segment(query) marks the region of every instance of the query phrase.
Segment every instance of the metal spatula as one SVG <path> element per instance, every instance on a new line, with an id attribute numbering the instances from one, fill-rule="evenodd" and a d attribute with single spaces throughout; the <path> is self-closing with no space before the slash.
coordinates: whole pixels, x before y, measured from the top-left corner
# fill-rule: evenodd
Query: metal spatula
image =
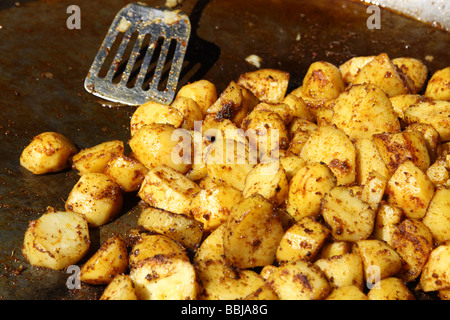
<path id="1" fill-rule="evenodd" d="M 174 97 L 183 63 L 191 28 L 189 18 L 184 14 L 176 11 L 162 10 L 137 4 L 129 4 L 117 13 L 99 50 L 85 80 L 85 87 L 88 92 L 107 100 L 128 105 L 139 105 L 151 100 L 162 103 L 170 104 Z"/>

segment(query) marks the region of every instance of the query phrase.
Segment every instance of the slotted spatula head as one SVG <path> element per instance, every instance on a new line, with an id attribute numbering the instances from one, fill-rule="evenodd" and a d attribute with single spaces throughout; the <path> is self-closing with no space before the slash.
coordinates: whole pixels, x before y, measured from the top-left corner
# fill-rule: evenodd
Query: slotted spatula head
<path id="1" fill-rule="evenodd" d="M 170 104 L 174 97 L 183 63 L 191 28 L 189 18 L 184 14 L 176 11 L 162 10 L 133 3 L 126 6 L 117 13 L 99 50 L 85 80 L 85 87 L 88 92 L 107 100 L 128 105 L 140 105 L 150 100 L 166 104 Z"/>

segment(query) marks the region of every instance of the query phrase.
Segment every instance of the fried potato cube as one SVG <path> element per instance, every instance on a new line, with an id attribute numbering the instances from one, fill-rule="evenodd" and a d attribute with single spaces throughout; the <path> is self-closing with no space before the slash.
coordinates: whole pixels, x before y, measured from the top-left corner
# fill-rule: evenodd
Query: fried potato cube
<path id="1" fill-rule="evenodd" d="M 391 173 L 388 169 L 375 144 L 372 138 L 362 138 L 356 140 L 354 144 L 356 152 L 356 182 L 360 185 L 365 185 L 368 180 L 371 176 L 374 171 L 383 176 L 390 179 Z"/>
<path id="2" fill-rule="evenodd" d="M 363 189 L 361 195 L 361 199 L 365 202 L 369 204 L 372 209 L 376 210 L 381 202 L 384 194 L 388 180 L 389 179 L 375 171 L 373 171 L 368 177 L 364 185 L 363 184 Z"/>
<path id="3" fill-rule="evenodd" d="M 404 78 L 403 72 L 394 65 L 386 53 L 381 53 L 362 67 L 355 77 L 352 83 L 355 84 L 359 84 L 368 83 L 378 85 L 389 97 L 409 93 L 411 92 Z"/>
<path id="4" fill-rule="evenodd" d="M 389 133 L 374 134 L 373 140 L 385 164 L 391 173 L 395 171 L 399 165 L 406 161 L 411 161 L 419 168 L 423 171 L 427 170 L 430 164 L 430 158 L 425 140 L 422 134 L 418 132 L 413 132 L 401 131 L 403 132 L 389 134 Z"/>
<path id="5" fill-rule="evenodd" d="M 318 259 L 327 259 L 336 256 L 344 255 L 350 253 L 352 248 L 352 243 L 351 242 L 341 241 L 331 241 L 326 243 L 325 243 L 321 250 L 319 254 Z"/>
<path id="6" fill-rule="evenodd" d="M 77 170 L 82 174 L 87 173 L 103 173 L 106 165 L 113 155 L 119 155 L 123 154 L 124 150 L 124 145 L 122 141 L 116 140 L 107 141 L 91 147 L 83 149 L 81 151 L 74 155 L 72 159 L 73 161 L 72 167 Z"/>
<path id="7" fill-rule="evenodd" d="M 423 102 L 409 107 L 405 110 L 404 115 L 404 119 L 407 124 L 417 123 L 415 122 L 430 124 L 438 131 L 441 141 L 444 142 L 450 141 L 450 123 L 449 119 L 450 111 L 450 101 L 437 100 L 433 101 Z"/>
<path id="8" fill-rule="evenodd" d="M 301 119 L 295 119 L 291 124 L 289 130 L 292 131 L 291 138 L 287 152 L 298 156 L 300 155 L 303 147 L 313 132 L 317 130 L 318 126 L 314 123 L 307 120 Z"/>
<path id="9" fill-rule="evenodd" d="M 197 282 L 196 275 L 193 265 L 187 260 L 161 254 L 160 255 L 140 261 L 130 269 L 130 276 L 135 286 L 137 297 L 141 300 L 193 300 L 197 298 L 199 289 Z"/>
<path id="10" fill-rule="evenodd" d="M 339 68 L 329 62 L 321 61 L 311 63 L 303 80 L 302 86 L 304 94 L 305 94 L 314 99 L 327 100 L 336 98 L 344 91 L 345 85 Z"/>
<path id="11" fill-rule="evenodd" d="M 101 295 L 100 300 L 138 300 L 136 294 L 135 290 L 134 285 L 129 275 L 125 274 L 119 274 L 121 275 L 116 275 L 113 279 L 107 286 Z"/>
<path id="12" fill-rule="evenodd" d="M 322 163 L 317 162 L 307 164 L 296 172 L 290 181 L 287 206 L 288 213 L 297 221 L 306 216 L 310 216 L 317 217 L 320 213 L 322 200 L 326 193 L 330 191 L 336 184 L 336 178 L 328 167 Z"/>
<path id="13" fill-rule="evenodd" d="M 43 132 L 34 137 L 30 143 L 25 147 L 20 156 L 20 165 L 35 174 L 39 175 L 54 172 L 58 172 L 70 167 L 73 155 L 77 153 L 78 149 L 68 138 L 61 134 L 56 132 Z"/>
<path id="14" fill-rule="evenodd" d="M 183 174 L 189 171 L 192 165 L 192 149 L 193 147 L 191 134 L 186 130 L 182 129 L 178 129 L 168 124 L 155 123 L 142 126 L 133 136 L 129 142 L 132 151 L 139 162 L 149 169 L 162 165 L 165 165 Z"/>
<path id="15" fill-rule="evenodd" d="M 225 258 L 224 249 L 224 233 L 226 225 L 222 224 L 206 237 L 197 251 L 194 257 L 194 264 L 196 268 L 200 285 L 202 289 L 199 298 L 203 300 L 219 300 L 242 299 L 257 292 L 265 283 L 263 277 L 250 270 L 240 270 L 233 268 Z"/>
<path id="16" fill-rule="evenodd" d="M 260 69 L 255 71 L 251 71 L 240 75 L 237 84 L 251 91 L 260 101 L 270 103 L 280 103 L 284 98 L 289 84 L 290 74 L 281 70 L 271 69 Z"/>
<path id="17" fill-rule="evenodd" d="M 368 238 L 372 233 L 374 225 L 376 212 L 370 206 L 354 194 L 350 188 L 338 186 L 331 189 L 325 196 L 323 200 L 321 213 L 325 221 L 330 227 L 333 238 L 340 241 L 349 241 L 354 242 Z"/>
<path id="18" fill-rule="evenodd" d="M 190 216 L 191 216 L 202 224 L 205 232 L 209 232 L 213 230 L 223 223 L 227 221 L 228 217 L 233 206 L 239 202 L 240 202 L 243 197 L 240 191 L 232 187 L 225 185 L 221 185 L 210 188 L 201 190 L 192 200 L 190 210 Z"/>
<path id="19" fill-rule="evenodd" d="M 450 185 L 450 167 L 446 158 L 450 156 L 441 156 L 426 170 L 426 174 L 431 181 L 435 187 L 440 187 L 444 186 L 449 187 Z"/>
<path id="20" fill-rule="evenodd" d="M 395 133 L 400 131 L 401 127 L 388 96 L 377 86 L 373 84 L 365 84 L 353 85 L 337 97 L 332 108 L 333 112 L 331 119 L 331 124 L 336 126 L 348 135 L 350 139 L 361 138 L 371 138 L 372 134 L 383 133 Z"/>
<path id="21" fill-rule="evenodd" d="M 376 215 L 375 224 L 373 234 L 374 239 L 382 240 L 392 246 L 392 237 L 398 226 L 404 218 L 403 211 L 398 207 L 383 203 L 379 208 Z"/>
<path id="22" fill-rule="evenodd" d="M 305 217 L 298 221 L 286 231 L 282 237 L 276 252 L 276 260 L 281 264 L 295 261 L 300 259 L 308 261 L 313 261 L 330 234 L 330 230 L 320 223 L 309 217 Z"/>
<path id="23" fill-rule="evenodd" d="M 205 162 L 208 175 L 218 184 L 225 184 L 241 191 L 244 189 L 245 179 L 247 175 L 257 163 L 258 156 L 248 143 L 237 141 L 233 139 L 217 139 L 211 144 L 211 145 L 206 154 L 206 158 Z"/>
<path id="24" fill-rule="evenodd" d="M 217 90 L 215 85 L 209 81 L 205 79 L 201 79 L 185 85 L 181 87 L 176 96 L 175 99 L 180 96 L 190 98 L 196 102 L 202 111 L 203 115 L 206 115 L 209 107 L 218 99 Z"/>
<path id="25" fill-rule="evenodd" d="M 289 185 L 284 168 L 280 164 L 279 160 L 275 160 L 265 163 L 258 163 L 246 176 L 244 188 L 242 193 L 245 198 L 255 194 L 259 194 L 272 203 L 276 207 L 284 203 L 288 196 L 289 189 Z"/>
<path id="26" fill-rule="evenodd" d="M 420 285 L 423 291 L 426 292 L 441 290 L 450 288 L 450 245 L 440 245 L 433 250 L 430 254 L 428 260 L 423 269 L 420 279 Z"/>
<path id="27" fill-rule="evenodd" d="M 193 149 L 193 153 L 192 158 L 193 160 L 192 165 L 188 172 L 186 173 L 186 177 L 194 181 L 197 181 L 202 179 L 208 175 L 206 164 L 206 155 L 211 144 L 212 143 L 210 139 L 202 134 L 201 132 L 192 130 L 190 133 L 192 135 Z"/>
<path id="28" fill-rule="evenodd" d="M 417 94 L 400 94 L 402 95 L 397 95 L 389 98 L 395 113 L 398 118 L 403 119 L 405 110 L 411 106 L 424 102 L 429 101 L 430 99 L 424 96 Z"/>
<path id="29" fill-rule="evenodd" d="M 138 218 L 137 224 L 147 230 L 165 235 L 170 238 L 180 243 L 187 248 L 193 250 L 197 249 L 201 242 L 204 228 L 202 223 L 192 218 L 185 215 L 170 212 L 157 208 L 149 207 L 143 209 Z"/>
<path id="30" fill-rule="evenodd" d="M 286 95 L 282 101 L 282 103 L 287 105 L 290 109 L 291 116 L 294 118 L 298 118 L 307 120 L 312 122 L 315 121 L 315 118 L 308 108 L 304 100 L 299 96 L 290 93 Z"/>
<path id="31" fill-rule="evenodd" d="M 404 263 L 399 276 L 406 282 L 410 282 L 419 277 L 431 251 L 433 248 L 433 238 L 429 229 L 421 221 L 412 219 L 406 219 L 400 224 L 399 224 L 392 236 L 392 246 L 402 259 Z"/>
<path id="32" fill-rule="evenodd" d="M 288 104 L 282 103 L 270 104 L 268 103 L 262 102 L 260 103 L 259 103 L 254 107 L 252 111 L 254 110 L 269 111 L 274 112 L 279 115 L 283 122 L 287 125 L 292 121 L 293 117 L 291 109 Z"/>
<path id="33" fill-rule="evenodd" d="M 314 262 L 314 265 L 318 267 L 326 276 L 332 289 L 349 286 L 354 286 L 362 291 L 364 286 L 364 282 L 363 263 L 361 257 L 355 253 L 348 253 L 346 254 L 333 256 L 327 259 L 319 259 Z"/>
<path id="34" fill-rule="evenodd" d="M 356 56 L 346 61 L 340 65 L 339 64 L 339 69 L 341 73 L 343 80 L 345 84 L 349 84 L 353 82 L 356 76 L 365 65 L 369 62 L 375 59 L 376 56 Z"/>
<path id="35" fill-rule="evenodd" d="M 413 219 L 422 219 L 425 215 L 428 206 L 434 194 L 435 189 L 433 184 L 426 174 L 421 170 L 411 161 L 407 160 L 398 167 L 388 182 L 386 189 L 386 193 L 388 196 L 388 203 L 401 208 L 404 212 L 406 217 Z"/>
<path id="36" fill-rule="evenodd" d="M 203 120 L 203 113 L 200 107 L 197 102 L 190 98 L 185 97 L 181 96 L 177 96 L 173 101 L 170 106 L 178 111 L 183 117 L 183 122 L 180 127 L 182 128 L 190 130 L 194 129 L 196 120 L 199 122 Z"/>
<path id="37" fill-rule="evenodd" d="M 80 214 L 74 212 L 70 212 L 50 210 L 36 220 L 30 222 L 24 236 L 22 251 L 23 255 L 32 266 L 43 267 L 55 270 L 60 270 L 78 262 L 88 251 L 90 244 L 88 224 L 85 218 Z"/>
<path id="38" fill-rule="evenodd" d="M 149 170 L 137 160 L 133 158 L 126 156 L 122 154 L 114 154 L 105 166 L 104 173 L 118 184 L 123 192 L 133 192 L 139 190 L 140 187 L 145 176 Z"/>
<path id="39" fill-rule="evenodd" d="M 312 121 L 311 120 L 295 117 L 294 117 L 288 127 L 288 132 L 290 139 L 292 139 L 297 131 L 301 130 L 305 132 L 311 133 L 315 130 L 318 129 L 318 125 Z"/>
<path id="40" fill-rule="evenodd" d="M 80 281 L 91 284 L 107 284 L 111 282 L 115 276 L 125 273 L 128 267 L 128 256 L 127 247 L 124 240 L 121 235 L 111 235 L 101 246 L 82 266 L 80 272 Z"/>
<path id="41" fill-rule="evenodd" d="M 119 185 L 106 175 L 102 173 L 87 173 L 82 175 L 69 194 L 65 204 L 66 210 L 83 214 L 91 227 L 97 227 L 106 224 L 115 218 L 119 213 L 122 208 L 124 199 Z"/>
<path id="42" fill-rule="evenodd" d="M 158 166 L 148 172 L 138 193 L 139 197 L 151 206 L 171 212 L 179 214 L 184 214 L 189 215 L 191 201 L 201 189 L 196 183 L 180 173 L 166 166 Z"/>
<path id="43" fill-rule="evenodd" d="M 256 194 L 246 198 L 237 204 L 233 206 L 227 221 L 224 233 L 223 243 L 225 256 L 233 265 L 239 268 L 249 268 L 267 265 L 274 262 L 278 245 L 284 232 L 283 226 L 276 213 L 272 204 L 260 195 Z"/>
<path id="44" fill-rule="evenodd" d="M 410 57 L 401 57 L 392 59 L 392 63 L 398 67 L 412 82 L 413 86 L 411 88 L 412 93 L 416 93 L 421 91 L 428 77 L 428 69 L 424 63 L 421 60 Z"/>
<path id="45" fill-rule="evenodd" d="M 450 81 L 450 66 L 437 71 L 431 76 L 431 78 L 427 84 L 425 92 L 425 96 L 429 97 L 434 100 L 445 100 L 450 101 L 450 91 L 449 87 Z"/>
<path id="46" fill-rule="evenodd" d="M 297 261 L 278 267 L 269 278 L 267 282 L 274 290 L 281 300 L 318 300 L 325 299 L 331 291 L 331 288 L 325 275 L 321 272 L 319 268 L 308 262 L 303 260 L 297 260 Z"/>
<path id="47" fill-rule="evenodd" d="M 324 300 L 345 300 L 349 301 L 350 300 L 354 301 L 359 300 L 368 300 L 367 296 L 357 287 L 353 285 L 343 287 L 339 287 L 332 291 L 331 294 Z"/>
<path id="48" fill-rule="evenodd" d="M 238 112 L 242 109 L 243 101 L 243 96 L 241 87 L 234 81 L 231 81 L 218 98 L 207 110 L 207 113 L 214 114 L 217 119 L 227 119 L 232 120 L 232 123 L 236 121 L 240 123 L 244 117 Z M 239 119 L 235 119 L 236 115 L 240 115 Z"/>
<path id="49" fill-rule="evenodd" d="M 149 101 L 137 107 L 130 119 L 130 132 L 132 137 L 142 126 L 148 124 L 161 123 L 165 124 L 169 124 L 177 128 L 181 127 L 184 121 L 183 114 L 177 109 L 169 105 L 164 104 L 152 101 Z"/>
<path id="50" fill-rule="evenodd" d="M 390 246 L 386 243 L 382 241 L 374 239 L 368 239 L 366 240 L 361 240 L 355 243 L 354 252 L 359 254 L 363 262 L 364 276 L 367 283 L 371 283 L 373 284 L 380 280 L 396 275 L 402 269 L 402 261 L 400 255 Z"/>
<path id="51" fill-rule="evenodd" d="M 306 162 L 323 162 L 327 164 L 337 179 L 337 185 L 349 185 L 356 181 L 356 151 L 354 145 L 345 133 L 341 130 L 333 126 L 326 126 L 324 127 L 319 127 L 318 130 L 312 132 L 302 149 L 300 155 Z"/>
<path id="52" fill-rule="evenodd" d="M 440 136 L 438 131 L 431 125 L 426 123 L 421 123 L 417 122 L 407 126 L 405 129 L 406 132 L 417 132 L 421 133 L 424 139 L 429 155 L 430 159 L 430 163 L 436 160 L 437 154 L 437 149 L 440 142 Z"/>
<path id="53" fill-rule="evenodd" d="M 306 161 L 300 157 L 293 154 L 287 154 L 285 155 L 280 157 L 279 160 L 281 167 L 285 170 L 286 178 L 290 181 L 297 171 L 306 165 Z"/>
<path id="54" fill-rule="evenodd" d="M 401 279 L 393 277 L 389 277 L 381 280 L 373 286 L 367 294 L 368 300 L 415 300 L 414 296 Z"/>
<path id="55" fill-rule="evenodd" d="M 425 216 L 422 221 L 425 226 L 431 231 L 433 238 L 437 243 L 443 243 L 446 241 L 450 240 L 450 189 L 444 188 L 440 188 L 436 190 L 436 191 L 427 209 Z"/>

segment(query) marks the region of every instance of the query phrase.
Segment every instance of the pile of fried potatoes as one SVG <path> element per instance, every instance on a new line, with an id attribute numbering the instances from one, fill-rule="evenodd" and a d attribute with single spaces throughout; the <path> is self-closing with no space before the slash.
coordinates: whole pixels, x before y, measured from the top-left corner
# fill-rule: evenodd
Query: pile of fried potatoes
<path id="1" fill-rule="evenodd" d="M 22 252 L 31 265 L 60 270 L 83 261 L 79 275 L 82 282 L 106 287 L 100 299 L 316 299 L 345 300 L 414 299 L 416 291 L 431 292 L 441 299 L 450 298 L 450 66 L 429 76 L 427 68 L 420 60 L 407 57 L 392 59 L 383 53 L 375 56 L 355 57 L 338 66 L 322 61 L 311 63 L 300 87 L 288 92 L 290 74 L 281 70 L 261 69 L 242 74 L 218 94 L 215 85 L 206 79 L 183 85 L 170 105 L 149 102 L 137 107 L 130 120 L 130 153 L 126 154 L 123 141 L 113 140 L 80 150 L 66 137 L 54 132 L 45 132 L 34 138 L 21 155 L 20 164 L 37 175 L 72 168 L 81 175 L 65 202 L 65 211 L 50 210 L 30 223 L 25 235 Z M 90 244 L 89 229 L 107 224 L 121 215 L 125 193 L 135 192 L 141 200 L 137 227 L 131 230 L 133 242 L 117 234 L 111 235 L 91 257 L 85 257 Z"/>

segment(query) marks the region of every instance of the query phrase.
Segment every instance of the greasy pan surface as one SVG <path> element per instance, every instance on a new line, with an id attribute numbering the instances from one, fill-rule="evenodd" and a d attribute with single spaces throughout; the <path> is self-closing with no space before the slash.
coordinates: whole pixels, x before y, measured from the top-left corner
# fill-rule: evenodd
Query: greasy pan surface
<path id="1" fill-rule="evenodd" d="M 42 176 L 35 176 L 18 165 L 20 153 L 34 136 L 45 131 L 57 131 L 67 136 L 82 149 L 108 140 L 119 139 L 126 143 L 129 137 L 129 119 L 134 108 L 105 106 L 83 89 L 84 78 L 116 12 L 130 1 L 122 0 L 74 0 L 69 3 L 81 8 L 81 29 L 70 30 L 66 26 L 68 1 L 43 0 L 22 2 L 20 6 L 14 5 L 14 1 L 3 1 L 0 5 L 0 280 L 0 299 L 94 299 L 99 297 L 103 288 L 82 284 L 81 289 L 71 290 L 65 285 L 69 275 L 63 271 L 51 271 L 34 268 L 27 263 L 21 253 L 23 237 L 29 221 L 38 218 L 49 206 L 63 210 L 65 199 L 78 178 L 77 173 L 69 170 L 61 173 Z M 354 56 L 387 52 L 391 58 L 408 56 L 420 59 L 425 62 L 431 73 L 450 64 L 450 34 L 387 11 L 381 11 L 381 29 L 369 30 L 366 25 L 367 18 L 366 7 L 359 2 L 331 0 L 248 0 L 244 1 L 186 0 L 180 8 L 191 16 L 192 34 L 180 85 L 205 77 L 216 84 L 219 93 L 243 72 L 255 69 L 244 60 L 249 54 L 257 54 L 263 59 L 262 67 L 282 69 L 291 73 L 290 89 L 298 87 L 309 65 L 316 60 L 325 60 L 337 65 Z M 113 232 L 124 233 L 135 225 L 138 211 L 135 207 L 139 200 L 131 194 L 127 199 L 122 215 L 115 221 L 103 227 L 91 230 L 92 252 Z M 162 5 L 165 1 L 149 0 L 150 5 Z"/>

